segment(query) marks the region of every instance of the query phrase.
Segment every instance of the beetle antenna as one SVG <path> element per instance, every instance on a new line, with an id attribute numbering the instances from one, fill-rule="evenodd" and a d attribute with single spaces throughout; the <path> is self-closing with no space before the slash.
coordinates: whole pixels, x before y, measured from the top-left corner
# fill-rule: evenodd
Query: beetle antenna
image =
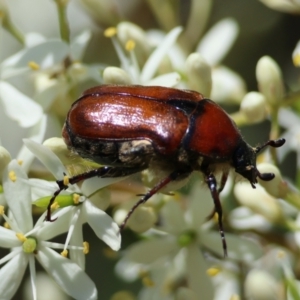
<path id="1" fill-rule="evenodd" d="M 256 155 L 258 153 L 267 146 L 270 146 L 276 148 L 280 147 L 284 144 L 286 140 L 283 138 L 282 138 L 275 140 L 271 140 L 267 141 L 264 145 L 256 147 L 255 150 Z"/>
<path id="2" fill-rule="evenodd" d="M 283 138 L 282 138 L 275 140 L 271 140 L 267 141 L 264 145 L 256 147 L 255 152 L 256 154 L 266 147 L 269 146 L 276 148 L 280 147 L 284 144 L 286 140 Z M 264 181 L 269 181 L 271 180 L 276 176 L 272 173 L 260 173 L 256 167 L 256 176 L 260 178 L 260 179 Z"/>

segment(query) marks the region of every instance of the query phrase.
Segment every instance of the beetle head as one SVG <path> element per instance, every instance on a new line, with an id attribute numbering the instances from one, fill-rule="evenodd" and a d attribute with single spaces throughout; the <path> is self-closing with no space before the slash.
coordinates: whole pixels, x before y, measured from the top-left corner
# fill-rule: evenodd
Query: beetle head
<path id="1" fill-rule="evenodd" d="M 256 166 L 256 155 L 264 148 L 268 145 L 275 148 L 280 147 L 285 143 L 285 139 L 280 139 L 276 140 L 271 140 L 267 142 L 263 145 L 259 147 L 253 148 L 244 142 L 241 143 L 235 152 L 233 158 L 233 165 L 236 172 L 240 174 L 244 177 L 249 180 L 254 189 L 257 182 L 257 177 L 265 181 L 270 181 L 276 176 L 272 173 L 260 173 Z"/>

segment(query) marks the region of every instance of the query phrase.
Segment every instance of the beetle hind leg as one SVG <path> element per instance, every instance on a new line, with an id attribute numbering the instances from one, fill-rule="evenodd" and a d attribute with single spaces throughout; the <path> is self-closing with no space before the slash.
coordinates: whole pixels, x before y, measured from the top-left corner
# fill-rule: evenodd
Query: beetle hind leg
<path id="1" fill-rule="evenodd" d="M 120 231 L 124 229 L 128 220 L 134 212 L 138 206 L 144 203 L 155 194 L 165 187 L 166 185 L 175 180 L 181 177 L 191 175 L 189 174 L 193 171 L 189 170 L 176 170 L 171 173 L 166 177 L 162 180 L 160 181 L 151 189 L 145 194 L 143 196 L 130 210 L 127 214 L 123 222 L 120 226 Z"/>

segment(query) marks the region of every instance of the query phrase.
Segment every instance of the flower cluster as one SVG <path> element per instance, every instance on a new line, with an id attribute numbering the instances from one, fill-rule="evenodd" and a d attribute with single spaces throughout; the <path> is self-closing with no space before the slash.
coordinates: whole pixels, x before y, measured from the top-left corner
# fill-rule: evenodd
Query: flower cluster
<path id="1" fill-rule="evenodd" d="M 247 89 L 247 79 L 235 70 L 243 70 L 230 62 L 230 52 L 246 58 L 246 47 L 240 47 L 239 38 L 247 26 L 232 17 L 216 18 L 212 0 L 177 1 L 100 0 L 78 1 L 57 0 L 11 1 L 0 0 L 1 35 L 0 76 L 0 234 L 0 299 L 12 299 L 16 295 L 33 299 L 65 299 L 69 296 L 75 299 L 157 299 L 161 300 L 184 299 L 300 299 L 300 284 L 297 275 L 300 241 L 300 128 L 299 83 L 294 78 L 300 63 L 300 40 L 287 59 L 295 65 L 286 69 L 269 55 L 261 55 L 248 71 L 256 81 L 256 88 Z M 85 89 L 100 84 L 163 86 L 197 91 L 231 111 L 230 116 L 240 128 L 254 128 L 256 140 L 285 138 L 286 143 L 282 148 L 265 150 L 258 157 L 257 166 L 259 173 L 274 173 L 276 178 L 267 182 L 259 179 L 255 189 L 235 172 L 229 172 L 228 180 L 220 195 L 228 254 L 225 258 L 210 190 L 197 173 L 183 182 L 185 186 L 178 191 L 155 194 L 145 203 L 137 208 L 127 222 L 127 226 L 135 235 L 120 231 L 120 226 L 136 201 L 136 194 L 146 194 L 163 174 L 143 170 L 140 178 L 108 178 L 94 177 L 70 185 L 67 181 L 75 175 L 99 168 L 98 164 L 69 151 L 61 137 L 61 128 L 71 105 Z M 299 1 L 261 0 L 259 10 L 267 7 L 288 13 L 299 13 Z M 91 262 L 85 258 L 99 238 L 109 249 Z M 51 196 L 58 194 L 60 181 L 64 184 L 51 207 L 51 223 L 48 218 L 47 210 Z M 112 258 L 116 260 L 114 277 L 105 269 Z M 90 242 L 85 239 L 85 226 L 92 229 L 94 237 Z M 130 283 L 137 281 L 143 283 L 140 289 L 132 288 Z M 289 169 L 284 166 L 290 159 L 296 161 Z M 106 275 L 113 288 L 102 283 Z M 215 174 L 219 186 L 223 179 L 220 174 Z M 278 41 L 278 46 L 284 52 L 284 41 Z M 40 272 L 36 260 L 46 272 Z M 125 242 L 121 252 L 121 236 Z M 123 290 L 127 282 L 129 290 Z"/>

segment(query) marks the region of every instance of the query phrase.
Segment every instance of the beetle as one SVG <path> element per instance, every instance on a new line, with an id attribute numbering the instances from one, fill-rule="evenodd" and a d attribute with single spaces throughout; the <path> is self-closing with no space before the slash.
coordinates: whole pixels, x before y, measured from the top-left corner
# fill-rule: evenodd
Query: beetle
<path id="1" fill-rule="evenodd" d="M 265 146 L 279 147 L 284 144 L 285 139 L 270 140 L 262 146 L 254 148 L 246 143 L 236 125 L 227 113 L 216 103 L 197 92 L 157 86 L 143 86 L 101 85 L 86 90 L 78 100 L 74 102 L 68 113 L 62 132 L 63 138 L 68 148 L 85 158 L 105 166 L 69 178 L 68 183 L 73 184 L 92 177 L 121 177 L 130 175 L 147 169 L 161 172 L 164 176 L 130 210 L 119 229 L 123 229 L 127 221 L 136 208 L 170 183 L 177 182 L 187 178 L 193 171 L 200 171 L 203 175 L 214 202 L 214 210 L 210 217 L 217 213 L 219 229 L 223 246 L 224 255 L 227 256 L 227 248 L 222 221 L 222 208 L 218 194 L 223 190 L 231 167 L 248 180 L 254 189 L 257 182 L 257 177 L 265 181 L 274 179 L 274 173 L 260 173 L 256 167 L 256 156 Z M 51 221 L 51 206 L 58 194 L 68 186 L 63 179 L 56 182 L 59 187 L 49 202 L 46 220 Z M 220 183 L 218 188 L 215 174 L 219 168 L 222 173 Z"/>

